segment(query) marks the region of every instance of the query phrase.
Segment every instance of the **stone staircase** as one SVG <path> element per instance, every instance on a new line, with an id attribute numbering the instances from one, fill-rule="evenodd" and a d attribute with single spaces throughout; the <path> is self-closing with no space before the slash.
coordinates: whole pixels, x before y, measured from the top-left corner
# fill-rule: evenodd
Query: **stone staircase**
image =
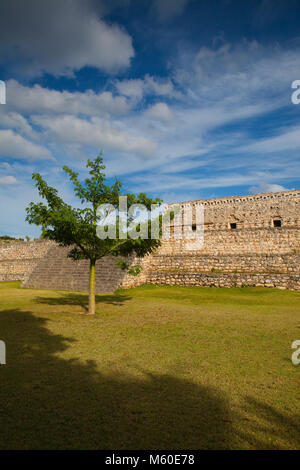
<path id="1" fill-rule="evenodd" d="M 143 269 L 139 276 L 135 277 L 129 275 L 118 267 L 115 258 L 106 257 L 96 263 L 96 278 L 95 287 L 97 293 L 112 293 L 119 288 L 135 287 L 145 283 L 194 286 L 236 287 L 243 286 L 257 286 L 274 287 L 284 289 L 300 290 L 300 253 L 274 254 L 258 254 L 252 253 L 213 255 L 209 253 L 195 254 L 162 254 L 158 253 L 147 256 L 142 260 L 132 258 L 131 262 L 142 264 Z M 22 287 L 44 289 L 56 289 L 78 291 L 88 291 L 89 283 L 89 260 L 74 261 L 67 257 L 70 248 L 61 247 L 54 243 L 50 243 L 48 251 L 24 280 Z"/>
<path id="2" fill-rule="evenodd" d="M 61 247 L 53 243 L 44 257 L 39 262 L 28 276 L 26 276 L 21 286 L 27 288 L 50 289 L 58 289 L 76 291 L 88 291 L 89 285 L 89 260 L 74 261 L 67 257 L 70 248 Z M 126 275 L 126 272 L 122 270 L 117 266 L 115 258 L 110 257 L 106 257 L 101 260 L 98 260 L 96 264 L 96 276 L 95 288 L 97 293 L 113 293 L 121 284 L 123 279 Z"/>

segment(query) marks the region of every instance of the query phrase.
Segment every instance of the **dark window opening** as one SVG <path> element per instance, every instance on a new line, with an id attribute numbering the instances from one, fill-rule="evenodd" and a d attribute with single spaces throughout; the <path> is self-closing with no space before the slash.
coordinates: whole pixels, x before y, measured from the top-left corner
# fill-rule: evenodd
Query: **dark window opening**
<path id="1" fill-rule="evenodd" d="M 237 227 L 237 223 L 230 223 L 230 228 L 232 229 L 236 229 Z"/>
<path id="2" fill-rule="evenodd" d="M 197 229 L 196 225 L 197 224 L 192 224 L 192 231 L 196 231 L 196 227 Z"/>
<path id="3" fill-rule="evenodd" d="M 281 220 L 277 219 L 278 220 L 274 220 L 273 223 L 274 227 L 281 227 L 282 223 L 281 224 Z"/>

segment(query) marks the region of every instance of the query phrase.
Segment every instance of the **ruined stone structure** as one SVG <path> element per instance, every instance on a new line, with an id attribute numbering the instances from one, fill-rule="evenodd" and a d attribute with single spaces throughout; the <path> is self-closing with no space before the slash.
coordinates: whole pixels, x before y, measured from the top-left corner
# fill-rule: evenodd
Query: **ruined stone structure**
<path id="1" fill-rule="evenodd" d="M 161 246 L 155 253 L 140 260 L 132 258 L 131 262 L 142 264 L 143 269 L 139 276 L 135 277 L 126 274 L 117 267 L 114 259 L 106 258 L 98 262 L 96 268 L 96 292 L 111 292 L 120 287 L 133 287 L 147 282 L 159 284 L 170 284 L 227 287 L 247 285 L 252 286 L 264 286 L 300 290 L 300 190 L 270 193 L 238 197 L 230 197 L 181 203 L 195 206 L 200 203 L 204 205 L 204 243 L 202 247 L 192 251 L 187 249 L 190 240 L 175 238 L 175 234 L 185 229 L 181 224 L 171 222 L 170 227 L 171 238 L 163 241 Z M 46 288 L 87 291 L 88 287 L 88 262 L 84 261 L 75 262 L 67 258 L 67 249 L 48 241 L 15 243 L 0 249 L 0 280 L 22 279 L 24 288 Z"/>
<path id="2" fill-rule="evenodd" d="M 20 241 L 0 241 L 0 281 L 5 281 L 24 280 L 25 276 L 30 274 L 33 270 L 38 262 L 42 260 L 46 254 L 49 248 L 49 242 L 41 240 L 43 241 L 26 242 Z"/>

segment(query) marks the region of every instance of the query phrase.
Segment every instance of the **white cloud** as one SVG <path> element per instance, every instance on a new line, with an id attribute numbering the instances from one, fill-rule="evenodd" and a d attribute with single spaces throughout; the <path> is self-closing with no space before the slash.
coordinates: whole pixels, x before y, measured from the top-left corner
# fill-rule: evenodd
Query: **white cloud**
<path id="1" fill-rule="evenodd" d="M 0 177 L 0 186 L 4 186 L 11 185 L 19 184 L 19 181 L 13 176 L 2 176 L 4 177 Z"/>
<path id="2" fill-rule="evenodd" d="M 160 164 L 165 174 L 168 167 L 172 173 L 186 169 L 212 165 L 218 168 L 226 167 L 228 172 L 238 168 L 245 172 L 249 171 L 253 162 L 260 168 L 277 169 L 287 162 L 287 156 L 283 154 L 284 148 L 296 150 L 300 143 L 297 130 L 273 143 L 267 140 L 265 144 L 249 134 L 248 119 L 261 118 L 271 112 L 277 111 L 285 105 L 292 106 L 290 100 L 292 79 L 296 76 L 300 66 L 299 50 L 288 50 L 270 46 L 265 47 L 255 41 L 250 42 L 244 41 L 237 45 L 224 44 L 218 48 L 202 47 L 196 54 L 184 48 L 177 61 L 170 63 L 170 77 L 163 80 L 166 87 L 156 89 L 152 83 L 162 85 L 161 81 L 154 77 L 146 76 L 142 79 L 121 81 L 115 83 L 119 92 L 129 97 L 139 99 L 150 94 L 161 98 L 160 102 L 143 111 L 142 104 L 137 108 L 138 112 L 127 117 L 126 122 L 127 130 L 134 129 L 157 142 L 157 158 L 153 160 L 153 166 Z M 272 152 L 272 147 L 279 149 L 283 160 L 276 162 L 269 157 L 262 160 L 260 155 Z M 222 130 L 222 125 L 235 124 L 233 129 Z M 274 137 L 278 136 L 278 129 L 274 128 Z M 169 126 L 159 125 L 159 119 Z M 197 156 L 198 164 L 193 160 Z M 289 166 L 294 163 L 289 159 Z M 185 163 L 180 165 L 180 159 Z M 250 183 L 245 179 L 245 185 Z"/>
<path id="3" fill-rule="evenodd" d="M 12 79 L 7 82 L 7 106 L 13 109 L 16 109 L 28 113 L 35 112 L 33 113 L 47 112 L 94 115 L 103 115 L 104 113 L 119 114 L 126 114 L 129 110 L 129 105 L 123 96 L 113 96 L 111 92 L 107 91 L 98 93 L 88 90 L 84 92 L 74 92 L 51 90 L 36 84 L 32 87 L 25 86 Z"/>
<path id="4" fill-rule="evenodd" d="M 201 47 L 196 54 L 186 48 L 182 49 L 177 58 L 172 64 L 174 81 L 186 90 L 186 97 L 189 103 L 201 100 L 203 106 L 219 103 L 237 107 L 259 103 L 272 102 L 273 106 L 291 105 L 291 83 L 297 77 L 300 64 L 299 48 L 287 49 L 279 47 L 278 44 L 268 46 L 264 46 L 256 41 L 243 41 L 235 44 L 225 43 L 217 48 Z"/>
<path id="5" fill-rule="evenodd" d="M 148 95 L 152 95 L 170 97 L 178 97 L 182 95 L 177 91 L 176 91 L 172 82 L 169 78 L 161 78 L 153 77 L 148 74 L 147 73 L 143 79 L 115 80 L 115 86 L 119 93 L 123 95 L 131 98 L 140 99 L 144 96 Z"/>
<path id="6" fill-rule="evenodd" d="M 55 118 L 46 116 L 37 116 L 33 119 L 35 123 L 43 127 L 48 134 L 61 142 L 97 147 L 99 149 L 110 149 L 125 152 L 132 152 L 144 156 L 150 156 L 156 151 L 156 144 L 150 139 L 124 131 L 113 125 L 107 120 L 96 117 L 92 117 L 90 121 L 69 115 L 61 116 Z"/>
<path id="7" fill-rule="evenodd" d="M 216 49 L 202 48 L 194 55 L 187 50 L 172 67 L 169 77 L 163 79 L 147 75 L 142 79 L 114 81 L 115 92 L 71 92 L 48 90 L 40 86 L 26 87 L 14 81 L 8 81 L 8 90 L 12 91 L 11 99 L 6 106 L 8 126 L 28 136 L 32 128 L 38 136 L 40 142 L 65 161 L 72 160 L 80 171 L 83 159 L 103 149 L 109 176 L 151 171 L 151 179 L 137 179 L 131 181 L 136 190 L 187 192 L 187 188 L 197 194 L 201 189 L 239 186 L 261 188 L 262 181 L 271 189 L 274 181 L 285 184 L 298 176 L 299 170 L 297 150 L 300 145 L 300 127 L 273 128 L 273 136 L 258 141 L 249 124 L 249 118 L 261 118 L 271 111 L 277 111 L 288 102 L 292 112 L 296 110 L 290 102 L 291 92 L 289 78 L 300 65 L 300 59 L 295 52 L 263 47 L 255 42 L 249 43 L 245 42 L 239 46 L 224 45 Z M 21 113 L 31 114 L 28 119 L 20 120 Z"/>
<path id="8" fill-rule="evenodd" d="M 300 149 L 300 126 L 296 127 L 286 131 L 268 138 L 262 139 L 252 143 L 247 146 L 241 148 L 241 150 L 254 153 L 261 153 L 265 154 L 269 153 L 280 152 L 288 150 L 296 150 Z"/>
<path id="9" fill-rule="evenodd" d="M 113 73 L 129 65 L 134 53 L 131 37 L 125 30 L 116 24 L 109 24 L 99 18 L 93 0 L 54 0 L 47 2 L 36 0 L 28 0 L 24 3 L 17 0 L 10 0 L 10 2 L 1 2 L 0 29 L 0 58 L 2 63 L 9 62 L 16 69 L 31 76 L 35 76 L 45 72 L 56 75 L 70 74 L 86 66 L 94 66 L 107 72 Z"/>
<path id="10" fill-rule="evenodd" d="M 115 85 L 119 93 L 125 96 L 133 98 L 137 98 L 141 99 L 144 93 L 144 81 L 141 79 L 132 79 L 128 80 L 121 80 L 123 81 L 117 80 L 115 81 Z"/>
<path id="11" fill-rule="evenodd" d="M 0 126 L 3 127 L 12 129 L 17 131 L 21 134 L 25 135 L 31 138 L 37 138 L 37 134 L 34 131 L 31 126 L 28 122 L 26 118 L 24 118 L 21 114 L 14 112 L 6 112 L 6 107 L 5 110 L 4 111 L 2 107 L 0 110 Z"/>
<path id="12" fill-rule="evenodd" d="M 250 193 L 256 194 L 268 192 L 279 192 L 287 190 L 284 186 L 276 184 L 270 183 L 265 183 L 263 182 L 256 186 L 252 186 L 249 190 Z"/>
<path id="13" fill-rule="evenodd" d="M 186 189 L 199 191 L 203 189 L 212 188 L 220 188 L 244 186 L 253 185 L 252 188 L 257 187 L 257 188 L 262 186 L 256 186 L 257 181 L 265 180 L 265 181 L 283 178 L 293 178 L 293 169 L 285 173 L 278 172 L 269 175 L 267 172 L 258 172 L 254 171 L 247 174 L 237 173 L 223 174 L 212 177 L 201 177 L 185 175 L 170 175 L 153 173 L 146 175 L 139 175 L 132 178 L 135 191 L 155 191 L 162 194 L 163 192 L 173 190 L 182 191 L 186 192 Z M 275 189 L 281 191 L 283 186 L 270 184 L 269 186 L 263 186 L 261 187 Z"/>
<path id="14" fill-rule="evenodd" d="M 10 130 L 0 130 L 0 139 L 1 143 L 0 150 L 0 156 L 32 160 L 51 159 L 53 160 L 53 157 L 49 151 L 49 150 L 26 139 L 9 129 Z"/>
<path id="15" fill-rule="evenodd" d="M 171 122 L 174 116 L 172 112 L 167 104 L 163 102 L 159 102 L 161 103 L 157 103 L 146 110 L 145 115 L 156 120 L 162 121 L 165 122 Z"/>
<path id="16" fill-rule="evenodd" d="M 146 75 L 144 79 L 144 83 L 145 89 L 148 94 L 152 93 L 161 96 L 173 96 L 175 93 L 174 87 L 170 79 L 155 78 L 149 75 Z"/>

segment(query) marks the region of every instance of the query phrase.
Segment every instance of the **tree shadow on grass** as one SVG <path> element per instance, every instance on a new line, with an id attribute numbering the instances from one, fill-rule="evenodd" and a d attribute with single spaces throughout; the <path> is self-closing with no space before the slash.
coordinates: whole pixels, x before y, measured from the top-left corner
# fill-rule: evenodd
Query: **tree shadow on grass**
<path id="1" fill-rule="evenodd" d="M 54 306 L 58 305 L 65 306 L 69 305 L 72 306 L 81 306 L 87 313 L 88 309 L 88 294 L 84 293 L 81 294 L 60 292 L 59 297 L 36 297 L 34 300 L 35 303 L 45 304 Z M 131 300 L 130 296 L 115 294 L 106 294 L 102 295 L 98 294 L 96 296 L 96 307 L 97 309 L 97 304 L 102 303 L 110 304 L 115 306 L 119 306 L 123 305 L 126 301 Z"/>
<path id="2" fill-rule="evenodd" d="M 100 373 L 94 361 L 84 362 L 76 358 L 66 359 L 60 355 L 73 345 L 74 339 L 54 334 L 47 329 L 47 319 L 34 317 L 30 311 L 6 310 L 0 313 L 0 327 L 1 337 L 7 344 L 7 364 L 0 367 L 0 398 L 1 402 L 0 429 L 0 448 L 5 449 L 171 449 L 224 448 L 229 446 L 230 427 L 227 405 L 220 393 L 212 388 L 198 385 L 169 375 L 146 373 L 140 377 L 127 375 L 120 372 Z"/>
<path id="3" fill-rule="evenodd" d="M 98 370 L 101 364 L 74 357 L 81 352 L 75 349 L 75 338 L 52 333 L 47 327 L 48 320 L 34 316 L 30 311 L 6 310 L 0 312 L 0 339 L 5 341 L 7 349 L 7 364 L 0 367 L 0 397 L 1 403 L 0 426 L 0 448 L 5 449 L 187 449 L 271 448 L 267 439 L 269 430 L 273 428 L 275 435 L 289 443 L 293 442 L 293 432 L 297 433 L 297 420 L 292 420 L 265 404 L 249 400 L 247 407 L 253 417 L 263 418 L 267 427 L 263 437 L 257 436 L 247 421 L 242 429 L 236 430 L 234 421 L 243 419 L 242 415 L 233 417 L 227 401 L 222 392 L 210 387 L 193 383 L 170 374 L 155 374 L 147 372 L 138 376 L 131 376 L 117 371 L 103 374 Z M 79 324 L 83 336 L 85 326 Z"/>
<path id="4" fill-rule="evenodd" d="M 253 448 L 264 449 L 283 449 L 288 448 L 299 449 L 300 445 L 300 413 L 292 415 L 285 413 L 266 403 L 263 403 L 252 397 L 248 396 L 244 398 L 246 406 L 245 411 L 254 417 L 255 425 L 254 431 L 251 421 L 242 433 L 240 430 L 239 434 L 243 441 Z"/>

